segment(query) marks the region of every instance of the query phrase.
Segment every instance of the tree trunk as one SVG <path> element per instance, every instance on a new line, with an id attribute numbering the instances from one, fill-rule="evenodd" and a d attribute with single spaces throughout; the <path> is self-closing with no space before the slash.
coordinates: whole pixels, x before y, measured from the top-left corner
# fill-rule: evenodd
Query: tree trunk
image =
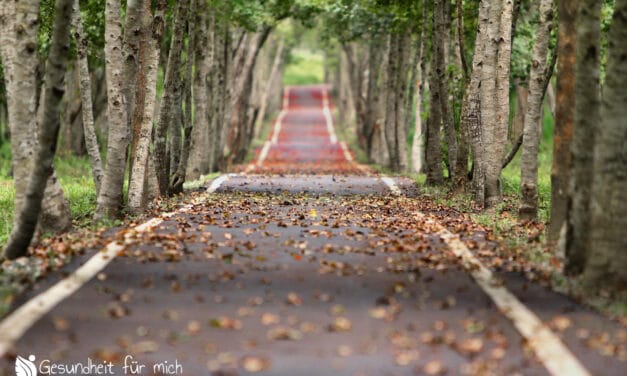
<path id="1" fill-rule="evenodd" d="M 407 164 L 406 137 L 404 119 L 403 113 L 405 100 L 408 70 L 408 55 L 407 50 L 410 40 L 406 34 L 400 35 L 394 34 L 390 36 L 390 47 L 388 68 L 387 87 L 386 111 L 384 127 L 385 131 L 385 137 L 390 158 L 389 166 L 393 172 L 402 172 L 407 170 Z"/>
<path id="2" fill-rule="evenodd" d="M 440 85 L 436 82 L 439 78 L 436 70 L 437 60 L 435 51 L 432 51 L 431 58 L 432 62 L 430 67 L 429 82 L 430 102 L 426 136 L 426 157 L 425 161 L 426 175 L 426 185 L 442 185 L 444 181 L 442 167 L 441 142 L 441 130 L 442 116 L 440 102 Z M 436 34 L 435 27 L 435 23 L 433 23 L 432 35 L 434 39 L 441 38 Z M 439 43 L 434 41 L 433 45 L 435 50 L 435 45 Z"/>
<path id="3" fill-rule="evenodd" d="M 25 199 L 20 209 L 19 215 L 8 242 L 4 250 L 4 258 L 13 259 L 25 255 L 36 228 L 47 183 L 52 175 L 53 171 L 53 164 L 60 124 L 60 104 L 64 91 L 64 77 L 67 64 L 67 57 L 69 50 L 69 40 L 70 36 L 68 20 L 71 16 L 72 8 L 72 0 L 57 0 L 55 6 L 55 19 L 50 44 L 50 49 L 46 72 L 41 114 L 39 134 L 39 144 L 33 170 L 29 177 Z"/>
<path id="4" fill-rule="evenodd" d="M 234 60 L 235 68 L 231 83 L 232 91 L 230 106 L 231 111 L 228 126 L 227 138 L 223 156 L 227 166 L 231 163 L 239 163 L 244 160 L 248 149 L 249 131 L 248 127 L 249 125 L 248 107 L 250 103 L 253 72 L 259 52 L 270 34 L 271 28 L 266 26 L 262 31 L 254 33 L 245 40 L 237 51 L 236 56 Z"/>
<path id="5" fill-rule="evenodd" d="M 152 138 L 152 129 L 155 110 L 156 88 L 160 56 L 160 48 L 165 25 L 164 13 L 167 7 L 167 0 L 160 0 L 155 10 L 154 17 L 151 13 L 151 1 L 143 0 L 142 4 L 143 13 L 140 21 L 144 30 L 149 31 L 144 33 L 139 54 L 139 65 L 137 83 L 143 84 L 143 88 L 137 88 L 136 102 L 133 124 L 134 129 L 139 124 L 139 131 L 136 136 L 136 148 L 133 155 L 131 179 L 129 183 L 128 206 L 131 211 L 137 213 L 144 209 L 148 199 L 148 161 L 150 157 L 150 142 Z"/>
<path id="6" fill-rule="evenodd" d="M 194 180 L 209 172 L 212 158 L 209 135 L 210 125 L 210 117 L 208 113 L 209 97 L 209 78 L 215 53 L 213 20 L 211 26 L 207 28 L 207 6 L 205 1 L 199 1 L 196 16 L 196 44 L 194 54 L 195 73 L 193 81 L 194 121 L 190 138 L 190 146 L 189 157 L 185 172 L 184 179 Z M 209 16 L 213 19 L 213 15 Z"/>
<path id="7" fill-rule="evenodd" d="M 37 73 L 39 62 L 36 45 L 38 29 L 38 7 L 39 1 L 23 1 L 18 6 L 3 2 L 0 16 L 2 39 L 0 45 L 6 85 L 9 126 L 11 130 L 12 168 L 15 190 L 14 207 L 14 225 L 16 226 L 22 206 L 25 200 L 31 172 L 33 171 L 38 146 L 37 78 Z M 42 232 L 58 233 L 66 230 L 71 226 L 70 209 L 54 171 L 47 183 L 42 206 L 39 228 Z"/>
<path id="8" fill-rule="evenodd" d="M 572 171 L 570 178 L 570 205 L 567 215 L 567 223 L 565 243 L 566 259 L 565 272 L 569 274 L 580 274 L 586 265 L 587 249 L 589 245 L 588 239 L 590 231 L 590 203 L 593 177 L 595 136 L 600 119 L 600 104 L 601 98 L 599 77 L 601 29 L 601 4 L 594 0 L 581 0 L 577 22 L 577 37 L 575 79 L 575 99 L 573 136 L 571 149 Z"/>
<path id="9" fill-rule="evenodd" d="M 418 173 L 422 172 L 423 166 L 424 145 L 422 140 L 423 132 L 422 120 L 423 78 L 423 73 L 425 69 L 425 48 L 427 11 L 426 7 L 423 7 L 422 14 L 422 29 L 419 37 L 420 39 L 417 55 L 418 66 L 416 73 L 416 80 L 412 84 L 416 85 L 415 110 L 415 125 L 411 152 L 412 166 L 413 172 Z"/>
<path id="10" fill-rule="evenodd" d="M 223 153 L 228 127 L 225 125 L 229 123 L 231 109 L 227 104 L 231 102 L 232 90 L 229 83 L 233 74 L 231 67 L 232 63 L 232 59 L 230 45 L 229 26 L 215 19 L 216 29 L 216 50 L 217 54 L 215 59 L 216 67 L 215 73 L 213 74 L 211 99 L 213 108 L 215 112 L 212 116 L 209 138 L 212 143 L 212 149 L 211 171 L 219 170 L 220 165 L 223 163 Z"/>
<path id="11" fill-rule="evenodd" d="M 77 67 L 79 79 L 79 83 L 82 106 L 82 113 L 85 142 L 92 169 L 92 174 L 97 194 L 99 193 L 104 173 L 103 172 L 99 146 L 95 131 L 93 110 L 91 78 L 90 79 L 87 55 L 88 41 L 84 32 L 81 18 L 79 0 L 74 0 L 72 22 L 74 30 L 75 41 L 77 48 Z"/>
<path id="12" fill-rule="evenodd" d="M 626 146 L 627 124 L 623 113 L 627 107 L 627 0 L 616 0 L 611 29 L 609 33 L 609 52 L 601 113 L 602 121 L 595 138 L 594 175 L 588 179 L 592 181 L 590 232 L 587 247 L 586 267 L 583 275 L 584 285 L 594 292 L 604 288 L 612 292 L 622 293 L 623 299 L 627 282 L 627 238 L 624 233 L 627 226 L 627 190 L 624 186 L 627 182 L 627 150 Z"/>
<path id="13" fill-rule="evenodd" d="M 196 27 L 196 15 L 198 12 L 198 0 L 192 0 L 191 9 L 191 13 L 188 24 L 188 44 L 186 54 L 187 55 L 185 76 L 183 86 L 183 93 L 185 110 L 182 117 L 183 131 L 184 140 L 182 146 L 179 139 L 179 144 L 181 147 L 178 158 L 174 157 L 170 159 L 173 167 L 176 166 L 176 169 L 170 180 L 170 185 L 169 189 L 171 194 L 178 194 L 183 192 L 183 185 L 185 182 L 185 172 L 187 167 L 191 145 L 191 138 L 193 130 L 192 91 L 192 77 L 195 60 L 196 45 L 199 36 Z M 179 135 L 181 133 L 179 127 Z"/>
<path id="14" fill-rule="evenodd" d="M 155 147 L 155 165 L 159 187 L 159 191 L 162 196 L 167 196 L 169 192 L 170 167 L 167 152 L 167 134 L 172 122 L 178 122 L 179 118 L 174 118 L 174 114 L 178 113 L 175 107 L 179 100 L 181 93 L 181 58 L 185 28 L 185 24 L 187 17 L 189 0 L 181 0 L 177 5 L 167 66 L 165 75 L 164 86 L 164 92 L 160 106 L 158 123 L 156 128 Z"/>
<path id="15" fill-rule="evenodd" d="M 521 200 L 519 210 L 519 218 L 523 220 L 536 220 L 538 211 L 538 159 L 539 145 L 541 136 L 539 126 L 542 120 L 542 108 L 545 88 L 544 81 L 546 74 L 550 35 L 552 27 L 553 11 L 553 0 L 542 0 L 540 3 L 538 28 L 532 54 L 531 69 L 529 79 L 529 91 L 527 112 L 524 119 L 524 130 L 521 169 Z"/>
<path id="16" fill-rule="evenodd" d="M 137 140 L 139 129 L 133 128 L 134 116 L 134 109 L 137 104 L 141 104 L 142 101 L 136 101 L 135 97 L 137 90 L 143 87 L 139 72 L 141 61 L 140 51 L 142 42 L 146 40 L 146 30 L 144 22 L 145 0 L 126 0 L 126 9 L 123 42 L 124 68 L 124 82 L 123 91 L 126 102 L 126 107 L 128 126 L 132 131 L 131 150 L 131 172 Z"/>
<path id="17" fill-rule="evenodd" d="M 447 5 L 444 0 L 435 0 L 434 5 L 434 35 L 433 44 L 434 63 L 432 68 L 437 76 L 437 79 L 432 82 L 438 86 L 437 90 L 439 94 L 438 98 L 438 102 L 433 104 L 440 106 L 440 112 L 444 127 L 447 145 L 449 178 L 455 182 L 454 174 L 456 170 L 457 156 L 457 141 L 453 115 L 448 103 L 448 67 L 445 46 L 451 41 L 445 41 L 445 37 L 450 36 L 450 30 L 447 29 L 445 20 L 447 12 Z"/>
<path id="18" fill-rule="evenodd" d="M 126 153 L 129 142 L 128 115 L 123 91 L 125 86 L 124 79 L 124 56 L 122 48 L 122 35 L 120 15 L 120 1 L 107 0 L 105 11 L 105 53 L 108 111 L 109 130 L 105 173 L 100 192 L 98 196 L 96 209 L 94 217 L 96 221 L 108 218 L 119 217 L 123 199 L 123 188 L 126 166 Z"/>
<path id="19" fill-rule="evenodd" d="M 487 27 L 487 40 L 485 44 L 484 55 L 485 59 L 482 67 L 481 100 L 482 132 L 484 147 L 483 155 L 485 171 L 485 183 L 484 204 L 485 208 L 492 208 L 502 201 L 502 195 L 500 181 L 502 162 L 507 135 L 509 116 L 509 81 L 511 49 L 512 0 L 491 0 L 489 12 L 489 21 Z"/>
<path id="20" fill-rule="evenodd" d="M 267 109 L 269 105 L 269 96 L 271 93 L 271 88 L 279 71 L 279 69 L 283 62 L 283 54 L 285 43 L 284 39 L 281 39 L 276 50 L 274 59 L 270 73 L 267 79 L 267 82 L 262 94 L 261 103 L 261 108 L 260 108 L 255 129 L 255 135 L 257 135 L 265 119 Z"/>
<path id="21" fill-rule="evenodd" d="M 60 141 L 59 148 L 72 155 L 77 156 L 81 156 L 85 155 L 84 128 L 82 121 L 82 104 L 80 92 L 80 86 L 77 67 L 70 63 L 64 84 L 66 85 L 64 98 L 62 104 L 62 120 L 60 132 Z"/>
<path id="22" fill-rule="evenodd" d="M 461 122 L 460 127 L 467 133 L 471 148 L 473 159 L 473 168 L 472 189 L 474 193 L 475 200 L 478 204 L 483 205 L 485 194 L 485 173 L 484 158 L 485 150 L 482 128 L 481 78 L 483 73 L 482 69 L 484 60 L 484 51 L 487 38 L 487 27 L 489 16 L 489 4 L 487 0 L 482 0 L 479 6 L 478 24 L 475 42 L 475 52 L 473 56 L 472 69 L 462 102 Z"/>
<path id="23" fill-rule="evenodd" d="M 558 0 L 558 20 L 559 20 L 557 81 L 554 138 L 553 162 L 551 174 L 551 217 L 548 236 L 549 240 L 554 242 L 558 240 L 562 227 L 566 220 L 568 205 L 570 172 L 572 167 L 571 148 L 573 132 L 575 97 L 575 72 L 576 58 L 575 49 L 577 30 L 576 18 L 579 0 Z"/>

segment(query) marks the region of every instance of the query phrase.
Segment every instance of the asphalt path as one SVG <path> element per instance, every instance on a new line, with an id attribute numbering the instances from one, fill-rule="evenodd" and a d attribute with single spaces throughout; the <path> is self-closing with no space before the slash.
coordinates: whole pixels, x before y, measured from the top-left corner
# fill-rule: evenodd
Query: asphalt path
<path id="1" fill-rule="evenodd" d="M 478 247 L 461 256 L 471 242 L 494 246 L 480 231 L 457 233 L 459 214 L 425 205 L 415 184 L 407 178 L 385 178 L 356 163 L 347 147 L 336 138 L 326 86 L 286 88 L 283 108 L 266 143 L 242 173 L 222 176 L 203 192 L 190 193 L 187 205 L 139 229 L 125 229 L 109 236 L 110 256 L 75 291 L 44 312 L 34 314 L 31 326 L 9 343 L 0 363 L 0 375 L 13 375 L 17 356 L 27 359 L 31 354 L 40 373 L 68 374 L 217 375 L 531 375 L 562 374 L 625 375 L 626 327 L 517 274 L 496 270 L 488 285 L 501 281 L 494 291 L 480 284 L 476 265 L 469 268 L 467 260 Z M 51 300 L 50 288 L 100 254 L 97 248 L 72 261 L 61 274 L 45 278 L 14 302 L 13 314 L 37 296 Z M 497 302 L 504 292 L 511 293 L 540 323 L 536 331 L 548 330 L 547 343 L 539 343 L 520 329 L 526 322 Z M 8 320 L 17 318 L 11 315 L 1 324 L 0 340 L 9 338 L 16 329 Z M 67 367 L 82 364 L 89 373 Z"/>

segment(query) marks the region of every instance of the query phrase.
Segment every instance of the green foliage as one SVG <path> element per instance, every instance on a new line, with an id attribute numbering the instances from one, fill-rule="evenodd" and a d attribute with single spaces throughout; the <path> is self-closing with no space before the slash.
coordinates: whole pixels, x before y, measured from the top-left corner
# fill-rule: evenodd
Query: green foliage
<path id="1" fill-rule="evenodd" d="M 307 50 L 298 49 L 291 52 L 285 71 L 283 82 L 284 85 L 297 85 L 316 84 L 323 83 L 324 79 L 324 56 L 320 53 Z"/>

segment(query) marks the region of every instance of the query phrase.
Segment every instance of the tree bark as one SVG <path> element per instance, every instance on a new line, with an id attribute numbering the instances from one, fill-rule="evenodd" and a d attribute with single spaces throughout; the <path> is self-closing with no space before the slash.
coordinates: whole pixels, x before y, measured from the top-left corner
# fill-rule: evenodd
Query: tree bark
<path id="1" fill-rule="evenodd" d="M 411 152 L 412 166 L 413 172 L 418 173 L 422 172 L 423 166 L 424 145 L 422 140 L 423 132 L 422 120 L 423 78 L 423 73 L 425 69 L 425 48 L 427 11 L 426 7 L 423 6 L 420 39 L 417 54 L 418 67 L 416 73 L 416 80 L 412 84 L 416 85 L 416 91 L 415 104 L 416 108 L 415 113 L 415 125 Z"/>
<path id="2" fill-rule="evenodd" d="M 216 67 L 215 73 L 213 74 L 211 99 L 213 108 L 215 112 L 212 116 L 209 139 L 213 140 L 211 149 L 213 155 L 211 163 L 211 171 L 219 170 L 220 165 L 223 164 L 224 149 L 228 127 L 225 125 L 229 123 L 231 108 L 227 104 L 231 102 L 232 89 L 229 83 L 233 74 L 231 67 L 233 61 L 230 47 L 231 43 L 229 26 L 215 19 L 216 31 L 216 55 L 215 59 Z"/>
<path id="3" fill-rule="evenodd" d="M 42 208 L 42 203 L 46 186 L 53 172 L 53 164 L 60 124 L 60 104 L 64 91 L 64 77 L 67 65 L 67 57 L 69 50 L 69 40 L 70 36 L 68 20 L 71 16 L 72 10 L 72 0 L 57 0 L 55 6 L 55 19 L 50 44 L 50 50 L 46 68 L 45 83 L 42 105 L 39 134 L 39 144 L 33 170 L 29 178 L 24 202 L 20 210 L 18 218 L 4 251 L 4 258 L 13 259 L 25 255 L 37 226 L 38 218 Z"/>
<path id="4" fill-rule="evenodd" d="M 139 125 L 139 132 L 137 136 L 136 149 L 133 156 L 133 170 L 129 184 L 128 206 L 131 211 L 137 213 L 144 209 L 148 199 L 148 161 L 150 157 L 150 142 L 152 138 L 152 131 L 156 97 L 156 88 L 160 56 L 160 48 L 165 26 L 164 14 L 167 7 L 167 0 L 160 0 L 157 5 L 153 16 L 151 12 L 151 0 L 142 0 L 143 13 L 140 21 L 143 29 L 151 32 L 145 32 L 139 53 L 138 83 L 142 83 L 144 87 L 138 90 L 133 126 Z"/>
<path id="5" fill-rule="evenodd" d="M 434 36 L 433 41 L 434 64 L 433 68 L 438 78 L 432 82 L 438 85 L 438 102 L 433 105 L 439 105 L 445 132 L 447 147 L 449 177 L 454 183 L 457 159 L 457 141 L 453 115 L 448 103 L 448 67 L 445 47 L 450 41 L 446 42 L 445 38 L 450 35 L 450 30 L 447 29 L 445 19 L 447 5 L 444 0 L 434 0 Z"/>
<path id="6" fill-rule="evenodd" d="M 231 80 L 232 94 L 230 104 L 231 111 L 228 126 L 227 138 L 223 156 L 226 166 L 232 163 L 239 163 L 244 160 L 247 152 L 250 129 L 248 129 L 250 122 L 247 109 L 250 103 L 253 72 L 260 49 L 262 48 L 270 33 L 271 29 L 269 26 L 264 26 L 262 31 L 256 32 L 249 36 L 243 43 L 238 50 L 234 60 L 235 70 Z"/>
<path id="7" fill-rule="evenodd" d="M 14 225 L 16 225 L 25 199 L 31 173 L 34 168 L 34 160 L 38 145 L 38 129 L 37 76 L 39 61 L 37 50 L 38 16 L 38 1 L 31 0 L 12 5 L 8 2 L 3 2 L 0 17 L 2 40 L 0 44 L 6 85 L 9 126 L 11 130 L 12 168 L 15 189 L 14 208 Z M 42 206 L 39 228 L 42 232 L 59 233 L 71 227 L 70 208 L 54 171 L 47 183 Z"/>
<path id="8" fill-rule="evenodd" d="M 194 54 L 195 73 L 193 81 L 193 96 L 195 113 L 193 118 L 194 124 L 192 129 L 189 159 L 186 168 L 184 178 L 194 180 L 209 172 L 212 160 L 211 143 L 209 138 L 210 124 L 210 116 L 208 112 L 208 108 L 210 97 L 210 74 L 215 53 L 213 20 L 210 27 L 207 26 L 207 12 L 213 10 L 208 10 L 205 1 L 199 1 L 196 16 L 196 44 Z"/>
<path id="9" fill-rule="evenodd" d="M 178 194 L 183 192 L 183 185 L 185 182 L 185 173 L 189 159 L 191 144 L 191 138 L 194 125 L 192 115 L 192 77 L 195 60 L 196 45 L 199 36 L 196 27 L 198 8 L 198 3 L 203 0 L 191 0 L 191 13 L 188 24 L 188 44 L 186 54 L 187 58 L 183 85 L 184 111 L 182 118 L 183 130 L 183 143 L 179 140 L 180 150 L 177 157 L 175 156 L 176 152 L 172 147 L 171 160 L 171 164 L 175 170 L 171 177 L 169 190 L 171 194 Z M 179 135 L 180 137 L 181 132 L 179 127 Z"/>
<path id="10" fill-rule="evenodd" d="M 595 139 L 594 170 L 591 200 L 590 232 L 587 247 L 586 267 L 583 276 L 584 286 L 593 291 L 607 289 L 611 293 L 622 293 L 623 299 L 627 285 L 627 238 L 624 233 L 627 226 L 627 190 L 624 186 L 627 182 L 627 149 L 625 141 L 627 137 L 627 124 L 624 117 L 624 112 L 627 107 L 627 0 L 616 0 L 611 29 L 609 33 L 609 52 L 601 113 L 602 120 Z"/>
<path id="11" fill-rule="evenodd" d="M 527 112 L 524 119 L 524 130 L 521 169 L 521 200 L 519 210 L 519 218 L 523 220 L 536 220 L 538 211 L 538 159 L 539 145 L 541 136 L 539 126 L 542 119 L 542 108 L 545 88 L 544 81 L 546 74 L 550 34 L 552 28 L 553 10 L 553 0 L 541 0 L 539 9 L 540 15 L 537 33 L 533 49 L 530 75 L 529 80 L 529 91 Z"/>
<path id="12" fill-rule="evenodd" d="M 96 209 L 94 217 L 96 221 L 108 218 L 114 218 L 119 217 L 123 199 L 123 188 L 126 166 L 126 154 L 129 143 L 128 114 L 124 94 L 124 56 L 122 47 L 122 35 L 120 15 L 120 1 L 107 0 L 105 11 L 105 53 L 109 133 L 108 140 L 105 173 L 100 192 L 98 196 Z"/>
<path id="13" fill-rule="evenodd" d="M 82 106 L 82 112 L 85 142 L 92 169 L 92 174 L 97 194 L 100 192 L 101 183 L 104 175 L 98 142 L 95 131 L 92 98 L 92 87 L 88 64 L 87 55 L 88 41 L 84 32 L 81 18 L 79 0 L 74 0 L 72 22 L 74 30 L 74 35 L 77 48 L 77 65 Z"/>
<path id="14" fill-rule="evenodd" d="M 572 170 L 570 178 L 570 206 L 568 211 L 565 244 L 566 259 L 565 272 L 573 275 L 582 273 L 586 263 L 588 240 L 590 229 L 590 204 L 594 163 L 594 141 L 600 119 L 600 104 L 601 100 L 599 75 L 600 59 L 601 23 L 601 3 L 593 0 L 581 0 L 577 21 L 577 33 L 575 79 L 575 99 L 573 136 L 571 150 Z"/>
<path id="15" fill-rule="evenodd" d="M 431 64 L 429 77 L 430 107 L 427 123 L 426 142 L 426 157 L 425 161 L 426 175 L 426 185 L 439 185 L 443 184 L 444 180 L 442 168 L 441 143 L 441 130 L 442 116 L 440 102 L 440 85 L 436 82 L 439 78 L 436 68 L 437 64 L 436 52 L 432 50 L 431 58 L 432 62 Z M 441 36 L 436 35 L 435 23 L 433 23 L 432 34 L 434 39 L 440 38 Z M 435 45 L 439 43 L 434 41 L 433 45 L 435 50 Z"/>
<path id="16" fill-rule="evenodd" d="M 554 139 L 553 161 L 551 175 L 551 217 L 548 236 L 549 240 L 554 242 L 558 240 L 562 227 L 566 220 L 568 204 L 570 172 L 572 167 L 572 160 L 570 150 L 572 142 L 573 132 L 575 97 L 575 72 L 576 58 L 575 49 L 577 30 L 577 25 L 576 21 L 578 5 L 580 0 L 558 0 L 558 19 L 559 23 L 557 81 Z"/>
<path id="17" fill-rule="evenodd" d="M 285 42 L 282 38 L 277 47 L 269 76 L 268 77 L 267 82 L 262 94 L 261 103 L 261 108 L 260 108 L 255 128 L 255 135 L 258 135 L 259 130 L 263 124 L 269 104 L 269 96 L 271 93 L 271 87 L 279 71 L 280 66 L 283 62 L 283 54 Z"/>
<path id="18" fill-rule="evenodd" d="M 181 77 L 181 58 L 186 20 L 188 11 L 189 0 L 181 0 L 177 5 L 168 60 L 165 77 L 164 86 L 164 94 L 160 106 L 158 123 L 156 128 L 155 147 L 155 164 L 160 195 L 165 196 L 169 194 L 170 167 L 167 153 L 167 134 L 172 122 L 180 120 L 173 117 L 176 112 L 175 106 L 180 96 L 181 89 L 180 85 Z"/>
<path id="19" fill-rule="evenodd" d="M 467 133 L 471 148 L 473 160 L 473 168 L 472 189 L 474 193 L 475 200 L 478 204 L 483 205 L 485 194 L 485 175 L 484 156 L 485 152 L 484 147 L 482 120 L 481 85 L 482 70 L 484 59 L 484 51 L 487 38 L 487 27 L 489 16 L 489 11 L 490 5 L 487 0 L 482 0 L 479 5 L 479 9 L 477 33 L 475 41 L 475 52 L 473 56 L 472 69 L 469 82 L 466 88 L 462 104 L 461 122 L 460 127 Z"/>
<path id="20" fill-rule="evenodd" d="M 484 51 L 485 60 L 482 67 L 481 100 L 482 132 L 484 147 L 483 155 L 485 171 L 485 181 L 484 204 L 485 208 L 492 208 L 502 201 L 502 195 L 500 179 L 504 147 L 506 143 L 509 117 L 509 81 L 511 50 L 512 0 L 491 0 L 487 30 L 487 39 Z"/>
<path id="21" fill-rule="evenodd" d="M 394 34 L 390 36 L 390 48 L 387 83 L 386 113 L 384 126 L 385 132 L 385 137 L 390 158 L 389 166 L 393 172 L 402 172 L 407 170 L 407 136 L 405 132 L 404 115 L 403 115 L 407 85 L 408 67 L 408 47 L 411 41 L 407 34 L 400 35 Z"/>

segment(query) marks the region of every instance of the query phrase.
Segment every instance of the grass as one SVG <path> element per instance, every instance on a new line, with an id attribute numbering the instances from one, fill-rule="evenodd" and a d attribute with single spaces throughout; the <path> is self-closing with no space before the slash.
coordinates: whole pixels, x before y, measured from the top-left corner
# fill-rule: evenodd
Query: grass
<path id="1" fill-rule="evenodd" d="M 291 52 L 285 71 L 283 79 L 283 84 L 287 86 L 297 85 L 320 84 L 324 82 L 324 56 L 318 52 L 305 49 L 296 49 Z"/>
<path id="2" fill-rule="evenodd" d="M 79 227 L 86 227 L 92 223 L 91 219 L 96 203 L 96 191 L 91 175 L 91 167 L 87 157 L 77 157 L 69 155 L 63 155 L 56 158 L 55 167 L 58 178 L 70 206 L 73 224 Z M 15 193 L 13 181 L 9 175 L 10 169 L 10 158 L 4 158 L 5 150 L 9 149 L 9 145 L 5 144 L 1 148 L 3 156 L 0 168 L 0 247 L 5 244 L 12 229 L 13 215 L 13 200 Z"/>

